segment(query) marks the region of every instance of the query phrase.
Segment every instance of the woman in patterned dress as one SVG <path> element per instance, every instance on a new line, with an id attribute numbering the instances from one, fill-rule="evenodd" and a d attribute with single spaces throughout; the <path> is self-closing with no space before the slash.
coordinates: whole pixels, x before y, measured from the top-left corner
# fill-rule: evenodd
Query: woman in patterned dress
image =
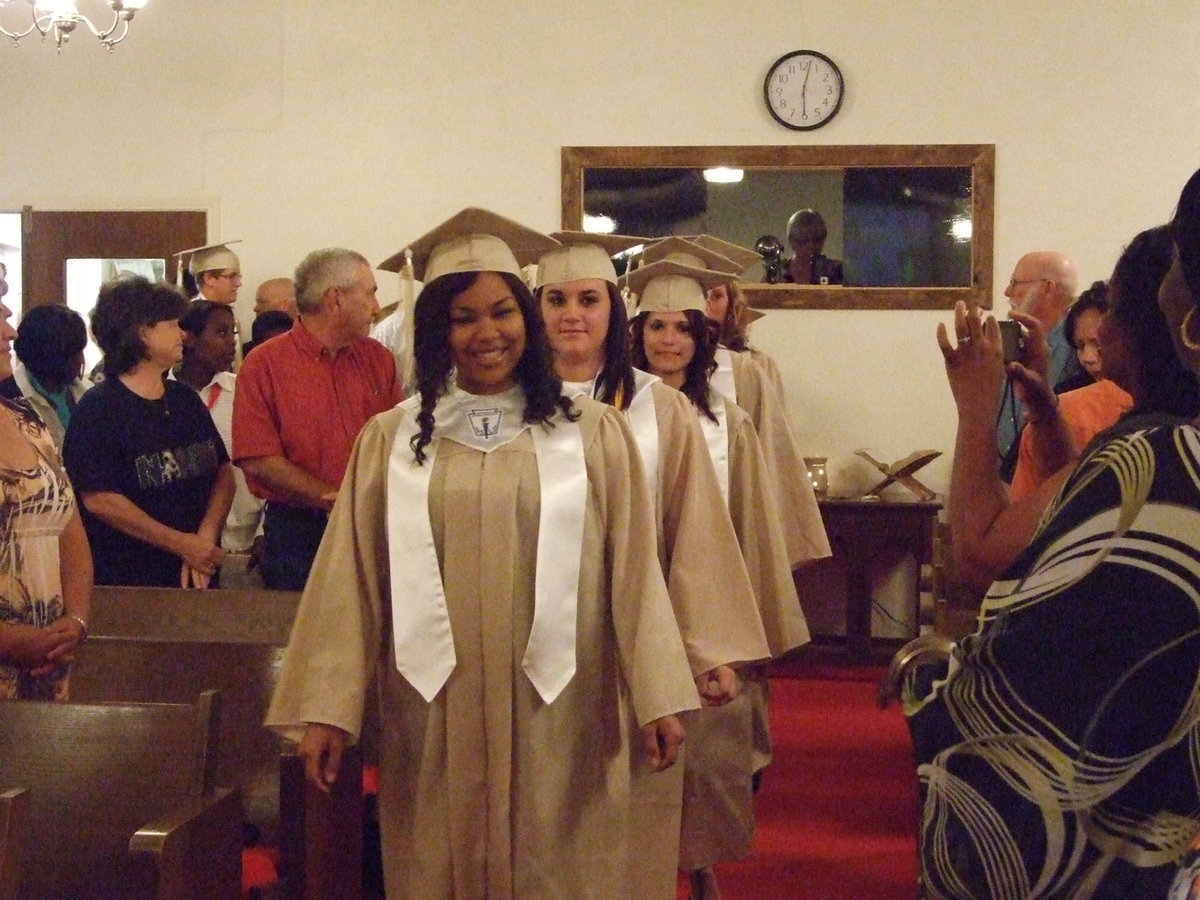
<path id="1" fill-rule="evenodd" d="M 983 601 L 978 632 L 965 638 L 953 653 L 948 676 L 926 696 L 905 695 L 923 796 L 920 844 L 924 890 L 935 897 L 1164 897 L 1187 848 L 1200 831 L 1200 546 L 1200 432 L 1195 425 L 1133 421 L 1092 444 L 1049 507 L 1030 543 L 991 586 Z M 951 510 L 995 502 L 996 468 L 992 429 L 1004 371 L 998 326 L 960 303 L 955 312 L 956 343 L 940 325 L 938 338 L 960 417 L 950 495 Z M 1200 171 L 1185 188 L 1172 227 L 1174 259 L 1157 295 L 1179 357 L 1192 371 L 1200 371 Z"/>
<path id="2" fill-rule="evenodd" d="M 86 637 L 92 578 L 92 561 L 75 498 L 57 450 L 45 425 L 25 403 L 0 398 L 0 629 L 0 699 L 67 700 L 68 668 L 74 652 Z M 8 321 L 11 312 L 0 303 L 0 378 L 11 376 L 10 342 L 16 333 Z"/>

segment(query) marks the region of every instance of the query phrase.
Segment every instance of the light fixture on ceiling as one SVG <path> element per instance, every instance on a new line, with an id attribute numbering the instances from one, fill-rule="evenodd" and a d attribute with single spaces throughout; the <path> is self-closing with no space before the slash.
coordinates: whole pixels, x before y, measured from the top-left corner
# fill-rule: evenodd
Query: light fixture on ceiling
<path id="1" fill-rule="evenodd" d="M 59 52 L 80 23 L 84 24 L 109 51 L 128 34 L 130 22 L 138 10 L 144 6 L 147 0 L 106 0 L 112 15 L 112 22 L 106 27 L 97 27 L 90 17 L 80 12 L 76 0 L 23 0 L 31 11 L 31 21 L 23 31 L 11 31 L 0 20 L 0 33 L 12 39 L 14 46 L 18 46 L 21 39 L 36 32 L 44 39 L 52 37 Z M 7 10 L 21 5 L 22 0 L 0 0 L 0 17 Z"/>
<path id="2" fill-rule="evenodd" d="M 704 178 L 707 182 L 725 184 L 742 182 L 744 174 L 743 169 L 720 166 L 718 167 L 708 168 L 703 171 Z"/>

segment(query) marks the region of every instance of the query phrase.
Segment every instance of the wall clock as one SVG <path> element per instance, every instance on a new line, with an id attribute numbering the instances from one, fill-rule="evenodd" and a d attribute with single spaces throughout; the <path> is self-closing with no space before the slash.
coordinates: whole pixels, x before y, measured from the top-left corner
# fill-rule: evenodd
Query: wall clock
<path id="1" fill-rule="evenodd" d="M 813 130 L 827 124 L 839 111 L 844 95 L 844 80 L 839 68 L 827 55 L 811 50 L 797 50 L 785 55 L 772 64 L 764 81 L 764 98 L 769 112 L 776 121 L 788 128 L 801 131 Z"/>

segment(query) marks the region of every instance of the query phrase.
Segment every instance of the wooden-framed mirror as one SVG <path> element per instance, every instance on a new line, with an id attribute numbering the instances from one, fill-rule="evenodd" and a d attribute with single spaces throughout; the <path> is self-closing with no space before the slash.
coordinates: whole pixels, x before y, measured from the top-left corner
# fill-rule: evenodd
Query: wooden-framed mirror
<path id="1" fill-rule="evenodd" d="M 788 217 L 799 208 L 819 209 L 829 228 L 824 255 L 844 262 L 845 284 L 766 283 L 766 277 L 742 285 L 752 306 L 776 309 L 949 309 L 961 298 L 990 309 L 993 277 L 993 215 L 995 148 L 992 144 L 969 145 L 692 146 L 562 147 L 562 228 L 582 229 L 585 216 L 602 215 L 614 220 L 613 230 L 650 237 L 707 232 L 751 248 L 770 247 L 769 236 L 786 247 Z M 740 172 L 741 180 L 733 184 L 709 181 L 705 173 L 720 167 Z M 778 259 L 767 254 L 775 276 L 781 272 Z"/>

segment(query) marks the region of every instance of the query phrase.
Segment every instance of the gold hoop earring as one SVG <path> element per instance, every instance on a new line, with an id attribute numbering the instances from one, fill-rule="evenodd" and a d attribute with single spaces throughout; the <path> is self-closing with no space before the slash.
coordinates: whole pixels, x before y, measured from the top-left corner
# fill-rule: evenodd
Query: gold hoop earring
<path id="1" fill-rule="evenodd" d="M 1181 323 L 1179 328 L 1181 341 L 1186 348 L 1192 351 L 1200 351 L 1200 343 L 1191 337 L 1189 333 L 1191 329 L 1192 318 L 1196 311 L 1196 307 L 1192 306 L 1188 311 Z"/>

